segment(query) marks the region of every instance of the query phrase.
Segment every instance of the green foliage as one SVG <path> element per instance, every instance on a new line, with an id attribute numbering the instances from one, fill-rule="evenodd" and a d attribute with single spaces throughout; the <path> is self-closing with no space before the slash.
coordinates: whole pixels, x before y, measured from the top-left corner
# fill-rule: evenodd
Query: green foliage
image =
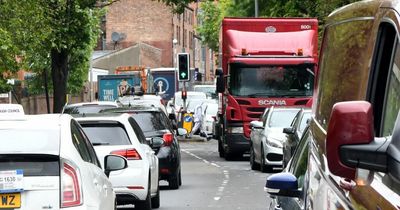
<path id="1" fill-rule="evenodd" d="M 158 2 L 162 2 L 166 4 L 167 6 L 171 6 L 172 7 L 174 12 L 180 14 L 184 12 L 184 8 L 190 3 L 198 1 L 196 0 L 157 0 Z M 152 0 L 154 1 L 156 0 Z"/>
<path id="2" fill-rule="evenodd" d="M 219 29 L 222 18 L 223 18 L 221 10 L 215 2 L 211 1 L 208 1 L 201 4 L 201 11 L 199 14 L 199 18 L 202 22 L 203 23 L 199 25 L 201 26 L 197 28 L 196 29 L 199 35 L 202 39 L 202 42 L 208 45 L 208 47 L 212 49 L 214 51 L 218 51 L 219 39 L 218 41 L 219 33 Z"/>
<path id="3" fill-rule="evenodd" d="M 83 83 L 87 78 L 87 74 L 89 67 L 91 52 L 96 43 L 99 32 L 100 19 L 105 13 L 105 9 L 94 0 L 0 0 L 0 46 L 0 73 L 7 72 L 15 73 L 18 69 L 25 69 L 30 71 L 37 76 L 27 81 L 30 93 L 35 94 L 39 94 L 44 92 L 44 71 L 47 71 L 50 93 L 52 86 L 51 76 L 52 62 L 50 54 L 51 50 L 67 50 L 67 56 L 69 73 L 68 80 L 68 92 L 73 93 L 77 93 L 82 89 Z M 113 3 L 112 0 L 102 1 L 105 4 Z M 21 58 L 17 64 L 16 57 Z M 0 82 L 0 93 L 3 86 Z"/>
<path id="4" fill-rule="evenodd" d="M 259 16 L 262 17 L 315 17 L 319 19 L 320 28 L 322 28 L 325 22 L 325 18 L 335 9 L 347 4 L 358 1 L 356 0 L 258 0 Z M 203 1 L 201 5 L 203 12 L 201 15 L 203 22 L 196 30 L 204 39 L 203 41 L 213 50 L 217 49 L 216 39 L 218 41 L 220 26 L 223 17 L 254 17 L 255 11 L 255 0 L 220 0 L 217 5 L 213 4 L 212 1 Z"/>

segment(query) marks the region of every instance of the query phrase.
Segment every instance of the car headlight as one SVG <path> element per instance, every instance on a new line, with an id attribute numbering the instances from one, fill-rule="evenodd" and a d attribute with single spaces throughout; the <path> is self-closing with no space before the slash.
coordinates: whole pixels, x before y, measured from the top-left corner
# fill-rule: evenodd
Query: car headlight
<path id="1" fill-rule="evenodd" d="M 266 141 L 266 144 L 272 147 L 281 148 L 283 148 L 282 142 L 278 140 L 270 138 L 271 139 L 267 139 Z"/>
<path id="2" fill-rule="evenodd" d="M 242 135 L 243 131 L 243 127 L 228 127 L 227 129 L 227 133 L 241 133 Z"/>

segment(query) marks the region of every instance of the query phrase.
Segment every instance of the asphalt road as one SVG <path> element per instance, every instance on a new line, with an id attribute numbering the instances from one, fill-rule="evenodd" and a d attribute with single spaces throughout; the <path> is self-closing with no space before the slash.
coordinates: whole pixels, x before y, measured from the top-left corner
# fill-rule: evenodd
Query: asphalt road
<path id="1" fill-rule="evenodd" d="M 257 171 L 251 171 L 249 163 L 248 156 L 234 161 L 226 161 L 218 156 L 216 139 L 206 142 L 181 142 L 182 166 L 182 177 L 183 185 L 177 190 L 169 190 L 167 186 L 167 182 L 160 182 L 161 190 L 161 203 L 160 210 L 184 210 L 188 209 L 192 210 L 215 209 L 247 209 L 251 210 L 262 209 L 266 209 L 269 202 L 269 198 L 264 190 L 265 180 L 268 175 Z"/>

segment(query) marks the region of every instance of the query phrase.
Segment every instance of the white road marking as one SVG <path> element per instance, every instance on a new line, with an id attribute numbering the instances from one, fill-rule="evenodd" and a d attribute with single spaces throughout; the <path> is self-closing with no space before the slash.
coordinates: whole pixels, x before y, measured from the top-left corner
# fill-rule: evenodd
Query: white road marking
<path id="1" fill-rule="evenodd" d="M 221 197 L 214 197 L 215 202 L 216 201 L 220 200 Z"/>

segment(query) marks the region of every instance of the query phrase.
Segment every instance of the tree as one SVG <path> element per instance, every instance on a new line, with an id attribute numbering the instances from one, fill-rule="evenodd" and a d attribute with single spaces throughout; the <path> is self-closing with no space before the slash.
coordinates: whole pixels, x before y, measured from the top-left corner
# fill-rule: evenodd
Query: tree
<path id="1" fill-rule="evenodd" d="M 202 25 L 195 29 L 203 39 L 202 41 L 207 44 L 210 48 L 214 50 L 218 49 L 218 44 L 220 25 L 223 17 L 254 17 L 255 9 L 254 0 L 224 0 L 214 1 L 211 0 L 207 1 L 203 1 L 200 6 L 202 10 L 200 16 L 202 20 Z M 320 28 L 322 28 L 325 22 L 325 18 L 335 9 L 344 5 L 358 1 L 356 0 L 267 0 L 269 1 L 259 0 L 259 17 L 315 17 L 319 19 Z"/>

